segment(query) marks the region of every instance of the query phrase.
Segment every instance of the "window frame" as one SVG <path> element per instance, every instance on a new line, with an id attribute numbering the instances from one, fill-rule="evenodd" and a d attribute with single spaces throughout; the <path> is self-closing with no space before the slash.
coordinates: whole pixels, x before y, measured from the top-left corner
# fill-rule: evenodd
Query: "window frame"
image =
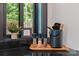
<path id="1" fill-rule="evenodd" d="M 21 26 L 22 28 L 24 28 L 23 26 L 24 26 L 23 23 L 24 22 L 24 17 L 23 16 L 24 16 L 24 8 L 23 8 L 24 7 L 24 3 L 18 3 L 19 4 L 19 28 Z M 38 12 L 37 12 L 37 5 L 38 3 L 35 3 L 33 5 L 34 6 L 34 10 L 33 10 L 33 33 L 37 33 L 38 34 L 37 32 L 38 31 L 37 28 L 36 28 L 37 26 L 36 25 L 37 24 L 37 19 L 36 16 Z M 10 35 L 6 35 L 6 21 L 7 19 L 6 19 L 6 3 L 3 3 L 3 10 L 4 12 L 3 12 L 3 15 L 4 17 L 3 17 L 3 38 L 5 38 L 5 37 L 9 37 Z M 45 22 L 44 25 L 47 25 L 47 3 L 44 3 L 42 4 L 44 8 L 43 9 L 44 9 L 43 12 L 45 12 L 43 13 L 44 14 L 44 18 L 43 18 Z M 46 33 L 45 34 L 47 34 L 47 26 L 44 27 L 45 30 L 43 32 L 45 32 L 46 31 Z M 45 13 L 45 14 L 44 13 Z M 37 17 L 38 17 L 38 16 Z M 21 34 L 22 35 L 22 34 Z M 47 35 L 46 35 L 47 36 Z"/>

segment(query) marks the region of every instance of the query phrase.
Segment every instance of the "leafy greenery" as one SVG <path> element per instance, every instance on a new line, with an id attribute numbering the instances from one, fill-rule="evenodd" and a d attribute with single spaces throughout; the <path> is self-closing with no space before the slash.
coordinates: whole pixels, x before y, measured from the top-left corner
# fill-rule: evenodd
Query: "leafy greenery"
<path id="1" fill-rule="evenodd" d="M 16 22 L 11 22 L 10 24 L 9 22 L 8 30 L 12 33 L 16 33 L 22 29 L 18 28 L 18 27 Z"/>
<path id="2" fill-rule="evenodd" d="M 19 4 L 17 3 L 8 3 L 6 7 L 7 7 L 7 22 L 9 23 L 15 20 L 18 24 L 19 16 Z M 32 22 L 32 16 L 33 8 L 31 3 L 24 3 L 24 22 L 27 24 L 31 24 Z"/>
<path id="3" fill-rule="evenodd" d="M 7 22 L 12 22 L 10 21 L 16 20 L 16 22 L 18 22 L 19 14 L 18 10 L 19 11 L 18 5 L 19 6 L 18 4 L 14 3 L 8 3 L 6 7 L 7 9 Z"/>
<path id="4" fill-rule="evenodd" d="M 7 28 L 7 32 L 9 35 L 11 31 L 12 32 L 18 32 L 18 27 L 17 29 L 19 18 L 19 4 L 17 3 L 7 3 L 6 9 L 7 15 L 6 14 L 7 20 L 7 26 L 8 30 Z M 30 26 L 31 23 L 32 25 L 32 19 L 33 5 L 30 3 L 24 3 L 24 23 L 27 23 L 24 25 Z M 9 31 L 10 31 L 10 32 L 9 32 Z"/>
<path id="5" fill-rule="evenodd" d="M 27 25 L 28 26 L 32 23 L 32 19 L 33 9 L 33 4 L 30 3 L 26 4 L 25 2 L 24 7 L 24 21 Z"/>

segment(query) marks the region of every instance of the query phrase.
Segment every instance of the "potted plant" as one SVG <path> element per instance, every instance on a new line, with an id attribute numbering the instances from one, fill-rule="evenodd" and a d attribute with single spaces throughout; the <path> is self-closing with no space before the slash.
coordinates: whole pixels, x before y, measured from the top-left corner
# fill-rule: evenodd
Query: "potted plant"
<path id="1" fill-rule="evenodd" d="M 10 22 L 8 26 L 8 29 L 11 33 L 11 39 L 17 39 L 17 36 L 18 32 L 22 29 L 18 27 L 16 22 Z"/>

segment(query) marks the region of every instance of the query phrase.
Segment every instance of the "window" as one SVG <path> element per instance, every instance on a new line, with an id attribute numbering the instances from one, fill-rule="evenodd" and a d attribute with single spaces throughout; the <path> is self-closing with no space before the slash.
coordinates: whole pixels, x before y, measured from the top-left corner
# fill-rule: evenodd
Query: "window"
<path id="1" fill-rule="evenodd" d="M 10 22 L 16 22 L 16 23 L 18 27 L 19 19 L 19 4 L 17 3 L 7 3 L 6 6 L 6 34 L 11 34 L 8 30 L 8 26 Z"/>
<path id="2" fill-rule="evenodd" d="M 24 7 L 23 11 L 24 9 L 24 18 L 23 16 L 24 20 L 23 25 L 24 29 L 29 29 L 31 33 L 33 29 L 33 4 L 31 3 L 24 3 L 23 9 Z M 23 33 L 23 35 L 27 34 L 26 30 L 24 30 Z M 29 32 L 29 34 L 30 34 L 30 33 Z"/>
<path id="3" fill-rule="evenodd" d="M 23 27 L 26 28 L 31 28 L 32 30 L 33 25 L 32 27 L 33 21 L 33 16 L 32 18 L 33 14 L 33 4 L 31 3 L 24 3 L 23 6 L 22 6 L 20 7 L 21 4 L 19 3 L 7 3 L 6 6 L 6 32 L 7 36 L 9 34 L 11 34 L 8 29 L 8 24 L 11 22 L 16 22 L 17 26 L 19 27 L 20 26 L 19 22 L 22 24 L 23 21 Z M 23 13 L 25 15 L 19 15 Z M 21 13 L 20 10 L 20 8 L 21 9 Z M 21 7 L 23 8 L 22 10 Z M 22 17 L 23 17 L 22 19 L 21 17 Z M 20 21 L 20 17 L 21 19 Z"/>
<path id="4" fill-rule="evenodd" d="M 11 22 L 16 22 L 18 27 L 22 26 L 22 28 L 31 28 L 32 29 L 32 33 L 37 33 L 38 35 L 38 18 L 39 14 L 38 16 L 39 12 L 39 8 L 38 10 L 39 4 L 37 3 L 8 3 L 4 6 L 6 6 L 6 9 L 4 11 L 6 10 L 6 13 L 4 12 L 6 16 L 5 20 L 7 20 L 3 23 L 7 25 L 5 26 L 7 27 L 4 27 L 4 33 L 3 31 L 4 35 L 5 36 L 9 34 L 10 35 L 11 34 L 8 29 L 8 24 Z M 42 8 L 41 6 L 42 10 L 42 13 L 40 14 L 44 15 L 42 17 L 43 21 L 43 25 L 46 25 L 47 21 L 46 23 L 47 17 L 46 11 L 47 13 L 46 9 L 47 11 L 46 6 L 47 8 L 46 4 L 41 4 Z M 46 33 L 47 31 L 46 30 L 46 26 L 43 26 L 43 31 L 41 32 Z M 5 30 L 6 31 L 6 35 L 5 32 Z M 5 29 L 6 28 L 6 30 Z"/>

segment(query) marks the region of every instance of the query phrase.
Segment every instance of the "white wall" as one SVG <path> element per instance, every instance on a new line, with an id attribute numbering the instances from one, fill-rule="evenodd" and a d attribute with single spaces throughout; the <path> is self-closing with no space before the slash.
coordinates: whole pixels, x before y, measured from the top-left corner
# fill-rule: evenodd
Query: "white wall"
<path id="1" fill-rule="evenodd" d="M 63 33 L 64 31 L 63 35 L 64 43 L 67 44 L 68 47 L 76 50 L 79 50 L 79 4 L 75 3 L 71 3 L 67 4 L 69 3 L 62 3 L 64 4 L 60 3 L 52 4 L 54 3 L 50 4 L 48 4 L 48 20 L 50 20 L 49 24 L 50 22 L 51 24 L 57 22 L 63 23 L 64 25 L 64 29 Z"/>

